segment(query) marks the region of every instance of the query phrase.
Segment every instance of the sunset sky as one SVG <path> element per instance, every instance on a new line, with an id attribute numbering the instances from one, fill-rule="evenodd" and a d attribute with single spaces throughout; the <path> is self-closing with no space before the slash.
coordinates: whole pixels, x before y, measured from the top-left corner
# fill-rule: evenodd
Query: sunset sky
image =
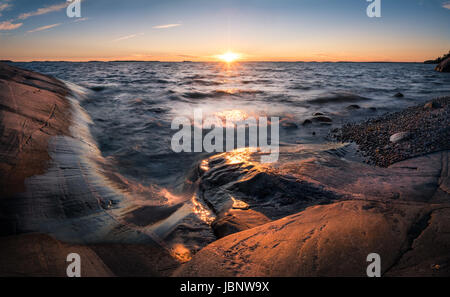
<path id="1" fill-rule="evenodd" d="M 68 3 L 63 0 L 34 1 L 26 0 L 0 0 L 0 58 L 19 61 L 42 60 L 69 60 L 73 61 L 110 60 L 210 61 L 227 51 L 240 52 L 242 60 L 259 61 L 421 61 L 439 56 L 450 50 L 450 1 L 436 0 L 382 0 L 382 18 L 368 18 L 365 10 L 370 3 L 365 0 L 155 0 L 84 0 L 81 4 L 82 18 L 67 18 L 65 7 Z"/>

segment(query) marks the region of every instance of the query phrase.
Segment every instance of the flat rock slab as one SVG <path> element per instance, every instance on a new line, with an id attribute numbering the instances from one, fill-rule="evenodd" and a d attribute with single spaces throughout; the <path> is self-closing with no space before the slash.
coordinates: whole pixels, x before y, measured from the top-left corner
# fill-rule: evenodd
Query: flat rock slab
<path id="1" fill-rule="evenodd" d="M 25 190 L 24 183 L 25 178 L 35 175 L 44 173 L 50 158 L 47 151 L 48 142 L 52 135 L 68 135 L 71 115 L 70 104 L 64 97 L 69 91 L 62 83 L 49 77 L 28 71 L 23 71 L 0 62 L 0 170 L 0 193 L 5 197 Z"/>
<path id="2" fill-rule="evenodd" d="M 281 276 L 366 276 L 367 263 L 365 258 L 371 253 L 377 253 L 381 256 L 382 274 L 387 275 L 449 275 L 450 253 L 450 225 L 438 221 L 441 216 L 450 214 L 450 208 L 431 207 L 424 204 L 385 203 L 358 201 L 345 201 L 323 206 L 313 206 L 297 214 L 245 231 L 228 236 L 211 244 L 196 254 L 192 260 L 182 266 L 175 272 L 174 276 L 253 276 L 270 277 Z M 434 269 L 434 264 L 443 268 L 439 270 Z"/>

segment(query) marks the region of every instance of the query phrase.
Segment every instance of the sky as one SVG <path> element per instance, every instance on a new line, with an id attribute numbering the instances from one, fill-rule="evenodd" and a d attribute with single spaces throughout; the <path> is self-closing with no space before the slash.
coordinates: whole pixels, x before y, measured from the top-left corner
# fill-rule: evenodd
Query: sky
<path id="1" fill-rule="evenodd" d="M 0 59 L 18 61 L 51 60 L 82 61 L 103 60 L 215 61 L 218 55 L 231 51 L 240 54 L 241 60 L 254 61 L 384 61 L 417 62 L 435 58 L 450 51 L 450 0 L 381 0 L 381 18 L 369 18 L 366 13 L 367 6 L 371 3 L 366 0 L 165 0 L 82 0 L 81 5 L 81 18 L 69 18 L 66 13 L 66 6 L 71 3 L 64 0 L 0 0 Z"/>

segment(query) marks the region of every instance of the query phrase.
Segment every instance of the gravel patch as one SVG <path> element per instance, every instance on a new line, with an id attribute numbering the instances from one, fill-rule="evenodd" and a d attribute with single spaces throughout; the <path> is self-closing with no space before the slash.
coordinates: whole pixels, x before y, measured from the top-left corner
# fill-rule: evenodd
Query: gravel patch
<path id="1" fill-rule="evenodd" d="M 342 128 L 333 130 L 331 135 L 336 139 L 343 142 L 355 142 L 358 146 L 360 151 L 366 159 L 367 163 L 376 165 L 382 167 L 387 167 L 397 162 L 414 157 L 434 152 L 450 149 L 450 97 L 443 97 L 432 100 L 425 104 L 408 108 L 399 112 L 387 114 L 375 119 L 371 119 L 365 122 L 356 124 L 345 124 Z"/>

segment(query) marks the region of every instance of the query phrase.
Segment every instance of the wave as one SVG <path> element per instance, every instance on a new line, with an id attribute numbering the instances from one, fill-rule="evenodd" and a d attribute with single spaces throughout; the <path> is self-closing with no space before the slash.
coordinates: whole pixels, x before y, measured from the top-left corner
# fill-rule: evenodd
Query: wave
<path id="1" fill-rule="evenodd" d="M 221 85 L 224 83 L 222 82 L 210 80 L 198 79 L 193 79 L 195 80 L 190 80 L 183 82 L 179 83 L 179 85 L 193 85 L 210 86 L 216 86 Z"/>
<path id="2" fill-rule="evenodd" d="M 265 79 L 259 79 L 255 80 L 242 80 L 241 83 L 244 84 L 270 84 L 275 83 L 271 80 Z"/>
<path id="3" fill-rule="evenodd" d="M 337 103 L 342 103 L 355 102 L 371 100 L 372 99 L 364 97 L 348 92 L 331 92 L 331 93 L 312 99 L 307 100 L 308 103 L 315 104 Z"/>
<path id="4" fill-rule="evenodd" d="M 262 94 L 266 93 L 265 92 L 260 90 L 253 90 L 247 89 L 249 90 L 239 89 L 232 89 L 228 90 L 215 90 L 211 92 L 187 92 L 183 94 L 183 97 L 194 99 L 216 98 L 227 96 L 251 95 Z"/>

